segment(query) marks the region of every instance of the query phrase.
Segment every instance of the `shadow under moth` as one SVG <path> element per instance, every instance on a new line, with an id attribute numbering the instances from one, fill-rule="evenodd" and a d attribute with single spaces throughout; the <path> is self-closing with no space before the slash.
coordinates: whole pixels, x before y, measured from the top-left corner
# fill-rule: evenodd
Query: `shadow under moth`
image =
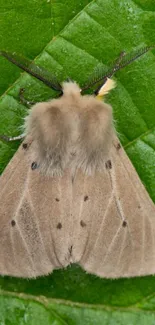
<path id="1" fill-rule="evenodd" d="M 153 47 L 145 47 L 134 55 L 128 55 L 122 54 L 112 67 L 81 89 L 76 82 L 67 81 L 60 84 L 55 77 L 42 68 L 17 55 L 2 51 L 0 54 L 49 86 L 58 91 L 59 97 L 51 101 L 34 104 L 25 119 L 23 142 L 1 176 L 0 189 L 0 274 L 28 278 L 49 274 L 55 269 L 65 267 L 72 263 L 78 263 L 85 271 L 107 278 L 128 277 L 155 274 L 155 207 L 121 145 L 117 137 L 113 122 L 112 110 L 111 106 L 99 100 L 115 85 L 111 78 L 114 73 L 133 61 Z M 83 91 L 97 84 L 93 95 L 82 95 Z M 1 134 L 1 141 L 14 139 Z"/>

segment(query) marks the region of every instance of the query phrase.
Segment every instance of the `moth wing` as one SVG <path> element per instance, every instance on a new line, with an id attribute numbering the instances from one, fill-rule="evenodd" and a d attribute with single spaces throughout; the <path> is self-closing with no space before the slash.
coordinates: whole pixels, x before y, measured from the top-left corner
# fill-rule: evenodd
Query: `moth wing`
<path id="1" fill-rule="evenodd" d="M 67 173 L 61 178 L 56 178 L 48 179 L 40 175 L 37 169 L 32 171 L 31 166 L 31 162 L 28 157 L 31 149 L 25 150 L 21 145 L 18 150 L 2 175 L 0 186 L 0 268 L 0 274 L 23 277 L 34 277 L 52 272 L 53 269 L 63 267 L 69 264 L 69 252 L 68 248 L 70 244 L 70 239 L 67 233 L 70 221 L 69 217 L 70 207 L 70 198 L 66 193 L 70 193 L 71 183 Z M 64 221 L 63 215 L 66 219 L 66 224 Z"/>
<path id="2" fill-rule="evenodd" d="M 155 274 L 155 207 L 139 178 L 133 166 L 127 156 L 124 150 L 120 146 L 118 140 L 114 140 L 114 145 L 113 145 L 103 173 L 99 173 L 92 177 L 79 175 L 75 183 L 75 192 L 77 199 L 74 207 L 76 224 L 75 228 L 73 249 L 74 261 L 79 263 L 88 273 L 93 273 L 101 277 L 111 278 L 126 277 Z"/>

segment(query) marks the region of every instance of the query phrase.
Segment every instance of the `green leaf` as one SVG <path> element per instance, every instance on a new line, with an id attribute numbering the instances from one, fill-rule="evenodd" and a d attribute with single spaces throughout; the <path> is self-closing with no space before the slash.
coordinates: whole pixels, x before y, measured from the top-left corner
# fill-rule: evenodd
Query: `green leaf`
<path id="1" fill-rule="evenodd" d="M 154 313 L 151 309 L 151 305 L 148 304 L 147 308 L 145 310 L 141 310 L 138 305 L 131 308 L 121 308 L 117 309 L 113 307 L 107 307 L 103 305 L 92 305 L 76 303 L 72 303 L 68 301 L 64 302 L 60 300 L 49 299 L 49 300 L 42 297 L 35 298 L 24 294 L 17 296 L 17 294 L 13 295 L 9 292 L 7 293 L 2 293 L 0 300 L 1 311 L 0 316 L 0 320 L 1 324 L 5 324 L 14 325 L 18 324 L 22 325 L 26 324 L 33 325 L 37 324 L 42 325 L 44 324 L 49 325 L 74 325 L 78 324 L 87 325 L 103 325 L 107 324 L 114 325 L 125 325 L 137 324 L 144 325 L 154 325 L 155 317 Z"/>
<path id="2" fill-rule="evenodd" d="M 86 81 L 96 66 L 102 62 L 107 66 L 118 57 L 122 50 L 129 52 L 143 45 L 155 44 L 155 10 L 153 0 L 146 1 L 140 0 L 131 1 L 121 0 L 102 0 L 50 1 L 46 0 L 6 1 L 1 0 L 1 29 L 0 34 L 1 48 L 10 51 L 15 51 L 33 59 L 37 57 L 35 61 L 56 74 L 61 80 L 68 76 L 82 84 Z M 155 283 L 154 276 L 128 279 L 106 280 L 87 274 L 75 265 L 64 270 L 55 271 L 52 275 L 34 280 L 27 280 L 5 277 L 0 277 L 0 285 L 2 292 L 0 298 L 0 324 L 55 324 L 88 325 L 103 324 L 155 324 Z M 116 127 L 123 145 L 136 168 L 151 197 L 155 201 L 155 69 L 154 50 L 116 74 L 117 87 L 107 96 L 107 100 L 113 107 Z M 54 97 L 55 93 L 44 85 L 8 62 L 4 58 L 0 58 L 0 95 L 0 134 L 16 135 L 20 133 L 20 128 L 27 109 L 19 102 L 19 90 L 22 86 L 26 89 L 25 97 L 32 101 L 40 101 Z M 20 143 L 6 145 L 0 142 L 0 168 L 2 172 Z M 46 299 L 40 298 L 45 295 Z"/>

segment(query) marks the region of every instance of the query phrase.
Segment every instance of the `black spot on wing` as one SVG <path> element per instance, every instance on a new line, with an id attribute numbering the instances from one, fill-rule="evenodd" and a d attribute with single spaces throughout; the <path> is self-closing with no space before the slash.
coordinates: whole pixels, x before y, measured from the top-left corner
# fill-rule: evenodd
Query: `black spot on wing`
<path id="1" fill-rule="evenodd" d="M 15 220 L 11 220 L 11 225 L 13 228 L 16 224 L 16 221 Z"/>
<path id="2" fill-rule="evenodd" d="M 106 169 L 112 169 L 112 165 L 111 160 L 109 160 L 105 163 Z"/>
<path id="3" fill-rule="evenodd" d="M 59 222 L 57 225 L 57 229 L 61 229 L 62 228 L 62 224 Z"/>
<path id="4" fill-rule="evenodd" d="M 123 227 L 126 227 L 127 226 L 127 222 L 124 220 L 122 224 Z"/>
<path id="5" fill-rule="evenodd" d="M 122 149 L 121 148 L 121 144 L 119 143 L 117 143 L 116 148 L 118 150 Z"/>
<path id="6" fill-rule="evenodd" d="M 23 149 L 27 150 L 26 149 L 28 148 L 28 144 L 27 143 L 23 143 L 22 145 Z"/>
<path id="7" fill-rule="evenodd" d="M 86 223 L 82 220 L 80 222 L 81 227 L 86 227 Z"/>
<path id="8" fill-rule="evenodd" d="M 31 169 L 34 170 L 38 168 L 36 167 L 38 167 L 36 162 L 33 162 L 31 165 Z"/>

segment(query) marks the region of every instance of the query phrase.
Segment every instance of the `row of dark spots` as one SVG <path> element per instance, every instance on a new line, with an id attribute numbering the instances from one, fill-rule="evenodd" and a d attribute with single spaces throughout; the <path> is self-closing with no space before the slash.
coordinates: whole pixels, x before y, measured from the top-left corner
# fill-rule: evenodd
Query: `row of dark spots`
<path id="1" fill-rule="evenodd" d="M 11 225 L 13 228 L 16 224 L 16 221 L 15 220 L 11 220 Z M 57 229 L 61 229 L 62 228 L 62 224 L 59 222 L 57 225 Z"/>
<path id="2" fill-rule="evenodd" d="M 86 227 L 86 223 L 82 220 L 81 219 L 80 224 L 82 228 L 85 227 Z M 62 230 L 62 223 L 59 222 L 56 227 L 56 228 L 60 230 L 61 228 Z"/>
<path id="3" fill-rule="evenodd" d="M 82 220 L 81 219 L 80 224 L 82 228 L 85 227 L 86 227 L 86 223 Z M 11 220 L 11 225 L 13 228 L 16 224 L 15 220 Z M 62 227 L 62 224 L 59 222 L 57 225 L 57 229 L 59 229 L 59 231 Z M 127 226 L 127 222 L 124 220 L 122 224 L 123 227 L 126 227 Z"/>
<path id="4" fill-rule="evenodd" d="M 86 223 L 82 220 L 80 222 L 81 227 L 86 227 Z M 16 224 L 16 221 L 15 220 L 11 220 L 11 225 L 13 228 Z M 61 229 L 62 227 L 62 223 L 59 222 L 57 225 L 57 229 Z"/>
<path id="5" fill-rule="evenodd" d="M 105 163 L 106 169 L 112 169 L 112 165 L 111 160 L 109 160 Z M 31 165 L 31 169 L 34 170 L 38 167 L 36 162 L 33 162 Z M 121 147 L 119 143 L 118 146 L 120 146 L 120 149 Z M 87 199 L 84 199 L 85 202 Z M 86 195 L 85 197 L 87 197 Z"/>
<path id="6" fill-rule="evenodd" d="M 62 227 L 62 223 L 59 222 L 57 225 L 57 229 L 61 229 Z M 16 224 L 15 220 L 11 220 L 11 225 L 13 228 Z M 86 225 L 83 221 L 82 219 L 80 222 L 81 227 L 85 227 Z"/>
<path id="7" fill-rule="evenodd" d="M 106 169 L 112 169 L 112 165 L 111 160 L 109 160 L 105 163 Z M 32 170 L 34 170 L 38 168 L 37 162 L 33 161 L 35 162 L 32 162 L 31 167 Z M 88 198 L 88 196 L 85 196 L 84 199 L 85 202 Z"/>
<path id="8" fill-rule="evenodd" d="M 82 228 L 85 227 L 86 227 L 86 223 L 82 220 L 81 219 L 80 224 Z M 62 227 L 62 223 L 59 222 L 57 225 L 57 229 L 61 229 Z M 11 225 L 13 228 L 16 224 L 15 220 L 11 220 Z M 126 227 L 127 226 L 127 222 L 124 220 L 122 224 L 123 227 Z"/>
<path id="9" fill-rule="evenodd" d="M 111 169 L 112 167 L 112 165 L 111 160 L 108 160 L 105 164 L 107 169 Z M 33 170 L 37 169 L 38 165 L 37 166 L 37 162 L 32 162 L 31 167 L 32 171 Z M 23 143 L 23 148 L 26 149 L 28 148 L 28 144 L 27 143 Z M 120 143 L 118 143 L 116 147 L 116 148 L 118 151 L 121 147 Z"/>
<path id="10" fill-rule="evenodd" d="M 109 160 L 105 163 L 106 169 L 112 169 L 112 165 L 111 160 Z M 36 162 L 33 162 L 31 165 L 31 169 L 33 170 L 37 169 L 38 166 Z M 85 201 L 88 199 L 84 200 Z M 86 197 L 87 197 L 87 196 L 86 195 Z"/>
<path id="11" fill-rule="evenodd" d="M 86 223 L 82 220 L 81 219 L 80 224 L 82 228 L 86 227 Z M 16 224 L 15 220 L 11 220 L 11 225 L 13 228 Z M 59 231 L 62 227 L 62 224 L 59 222 L 57 225 L 57 229 L 59 229 Z M 127 226 L 127 222 L 124 220 L 122 224 L 123 227 L 126 227 Z"/>
<path id="12" fill-rule="evenodd" d="M 84 197 L 84 201 L 86 202 L 89 198 L 86 194 Z M 57 202 L 60 202 L 60 199 L 59 198 L 55 198 L 56 203 Z"/>

